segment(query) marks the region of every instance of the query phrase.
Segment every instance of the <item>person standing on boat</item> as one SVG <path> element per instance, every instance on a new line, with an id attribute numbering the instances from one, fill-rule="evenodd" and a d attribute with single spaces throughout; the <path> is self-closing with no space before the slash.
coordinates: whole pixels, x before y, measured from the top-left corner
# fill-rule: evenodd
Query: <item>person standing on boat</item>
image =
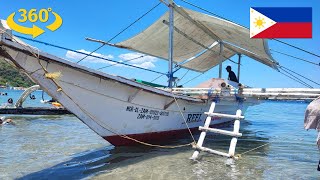
<path id="1" fill-rule="evenodd" d="M 228 76 L 228 80 L 233 81 L 239 83 L 239 82 L 235 74 L 231 69 L 231 66 L 227 66 L 226 69 L 229 74 Z"/>

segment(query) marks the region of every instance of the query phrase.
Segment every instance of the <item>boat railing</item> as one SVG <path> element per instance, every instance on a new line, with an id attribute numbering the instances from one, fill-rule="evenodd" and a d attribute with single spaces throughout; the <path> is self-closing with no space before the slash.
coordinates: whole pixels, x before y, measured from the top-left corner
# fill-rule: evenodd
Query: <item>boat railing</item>
<path id="1" fill-rule="evenodd" d="M 236 95 L 244 97 L 248 97 L 269 98 L 284 98 L 293 99 L 316 98 L 320 96 L 320 89 L 300 88 L 236 88 L 232 87 L 230 88 L 226 87 L 228 88 L 172 88 L 172 92 L 176 94 L 192 96 L 200 95 L 223 96 L 232 96 Z"/>
<path id="2" fill-rule="evenodd" d="M 233 89 L 219 88 L 172 88 L 172 92 L 176 94 L 180 94 L 192 96 L 193 95 L 211 95 L 228 96 L 233 95 L 236 93 L 231 91 L 238 91 L 237 89 Z"/>
<path id="3" fill-rule="evenodd" d="M 292 98 L 300 99 L 298 98 L 316 98 L 320 96 L 320 89 L 300 88 L 244 88 L 242 91 L 242 95 L 245 96 L 268 97 L 267 98 Z"/>

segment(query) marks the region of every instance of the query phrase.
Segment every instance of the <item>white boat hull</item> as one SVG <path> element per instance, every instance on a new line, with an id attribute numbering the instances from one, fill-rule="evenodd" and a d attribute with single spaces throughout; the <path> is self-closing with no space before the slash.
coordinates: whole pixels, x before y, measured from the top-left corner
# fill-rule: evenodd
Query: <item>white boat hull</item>
<path id="1" fill-rule="evenodd" d="M 57 100 L 66 108 L 74 114 L 95 132 L 116 146 L 133 144 L 133 141 L 123 138 L 122 135 L 127 135 L 142 141 L 154 143 L 159 140 L 163 140 L 181 135 L 187 130 L 186 121 L 192 130 L 196 130 L 199 126 L 204 124 L 205 117 L 204 112 L 208 111 L 212 101 L 218 99 L 210 99 L 206 101 L 185 96 L 175 95 L 179 105 L 179 108 L 174 100 L 172 93 L 141 84 L 125 78 L 110 75 L 90 69 L 45 53 L 40 53 L 40 58 L 38 59 L 18 45 L 10 44 L 2 47 L 1 55 L 13 62 L 16 66 L 24 71 L 51 96 Z M 243 103 L 239 103 L 236 98 L 231 96 L 219 100 L 216 105 L 215 112 L 219 112 L 229 114 L 235 114 L 236 110 L 241 108 L 244 113 L 248 106 L 258 104 L 257 98 L 247 98 Z M 60 88 L 55 84 L 53 80 L 45 77 L 45 73 L 39 62 L 50 72 L 61 72 L 62 76 L 56 81 L 63 91 L 56 91 Z M 211 125 L 217 125 L 227 123 L 232 120 L 224 119 L 216 119 L 212 121 Z M 181 111 L 185 119 L 181 117 Z"/>

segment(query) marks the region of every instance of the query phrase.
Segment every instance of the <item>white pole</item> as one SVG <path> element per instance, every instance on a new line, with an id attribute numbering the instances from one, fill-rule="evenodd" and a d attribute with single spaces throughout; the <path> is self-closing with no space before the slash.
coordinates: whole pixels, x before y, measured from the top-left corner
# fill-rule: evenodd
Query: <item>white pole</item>
<path id="1" fill-rule="evenodd" d="M 235 155 L 235 151 L 237 142 L 237 137 L 233 137 L 230 143 L 229 152 L 228 154 L 232 157 Z M 236 119 L 234 123 L 234 131 L 232 132 L 236 133 L 239 133 L 240 125 L 240 120 L 238 119 Z M 240 109 L 238 111 L 237 109 L 236 116 L 240 117 L 242 112 Z"/>
<path id="2" fill-rule="evenodd" d="M 197 147 L 200 147 L 201 148 L 203 144 L 206 134 L 206 131 L 202 131 L 204 132 L 201 132 L 199 139 L 197 143 Z M 211 118 L 212 117 L 208 116 L 205 121 L 204 127 L 207 128 L 209 128 L 209 126 L 211 122 Z M 198 155 L 199 155 L 199 151 L 197 149 L 193 154 L 191 158 L 192 159 L 194 160 L 197 159 Z M 211 107 L 210 105 L 209 113 L 210 113 L 214 112 L 215 106 L 215 102 L 212 102 Z"/>
<path id="3" fill-rule="evenodd" d="M 237 76 L 239 83 L 240 81 L 240 72 L 241 58 L 241 54 L 238 54 L 238 76 Z"/>
<path id="4" fill-rule="evenodd" d="M 173 2 L 172 0 L 168 0 L 169 4 L 169 43 L 168 58 L 169 62 L 168 69 L 168 87 L 171 88 L 172 88 L 172 84 L 173 74 L 172 70 L 173 64 L 173 38 L 174 28 L 173 30 L 174 24 L 174 17 Z"/>

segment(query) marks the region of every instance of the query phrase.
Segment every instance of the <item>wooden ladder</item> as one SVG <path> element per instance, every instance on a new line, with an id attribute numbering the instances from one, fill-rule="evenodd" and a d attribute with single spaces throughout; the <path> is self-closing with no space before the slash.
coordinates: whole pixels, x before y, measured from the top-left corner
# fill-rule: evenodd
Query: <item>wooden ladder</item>
<path id="1" fill-rule="evenodd" d="M 240 119 L 244 119 L 244 116 L 241 116 L 242 111 L 239 108 L 236 112 L 236 115 L 224 114 L 218 113 L 214 113 L 215 106 L 215 102 L 212 102 L 211 106 L 210 107 L 209 112 L 205 112 L 208 116 L 205 121 L 204 127 L 200 126 L 198 130 L 202 131 L 198 140 L 197 144 L 192 147 L 196 149 L 191 158 L 190 159 L 196 160 L 200 152 L 198 151 L 202 151 L 227 157 L 231 158 L 232 156 L 234 159 L 236 145 L 237 143 L 237 138 L 242 136 L 242 133 L 239 133 L 240 125 Z M 207 132 L 211 132 L 219 134 L 227 135 L 232 137 L 230 144 L 229 151 L 228 153 L 222 152 L 205 147 L 202 146 Z M 211 122 L 212 118 L 213 117 L 217 117 L 224 118 L 235 119 L 234 124 L 234 129 L 233 131 L 229 131 L 215 128 L 210 128 L 209 126 Z"/>

